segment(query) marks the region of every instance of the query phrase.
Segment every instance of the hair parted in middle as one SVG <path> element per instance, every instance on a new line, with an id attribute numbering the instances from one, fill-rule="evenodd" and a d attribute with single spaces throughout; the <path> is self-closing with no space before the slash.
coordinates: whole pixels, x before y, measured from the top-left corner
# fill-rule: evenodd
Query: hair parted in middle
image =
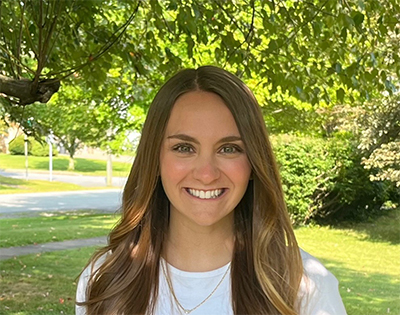
<path id="1" fill-rule="evenodd" d="M 222 99 L 233 115 L 243 142 L 252 170 L 252 176 L 245 194 L 234 211 L 234 225 L 235 241 L 231 274 L 232 306 L 235 314 L 298 314 L 297 294 L 303 272 L 303 268 L 299 250 L 286 208 L 279 174 L 261 111 L 256 99 L 248 87 L 234 75 L 222 69 L 212 66 L 204 66 L 197 69 L 187 69 L 179 72 L 164 84 L 155 97 L 149 109 L 135 159 L 123 193 L 122 210 L 121 219 L 109 236 L 109 245 L 97 252 L 92 258 L 91 263 L 108 252 L 106 260 L 92 277 L 88 287 L 88 301 L 82 305 L 87 305 L 88 314 L 151 314 L 154 308 L 158 290 L 159 264 L 169 223 L 169 201 L 163 190 L 160 178 L 160 152 L 170 114 L 175 103 L 180 96 L 191 91 L 203 91 L 217 94 Z"/>

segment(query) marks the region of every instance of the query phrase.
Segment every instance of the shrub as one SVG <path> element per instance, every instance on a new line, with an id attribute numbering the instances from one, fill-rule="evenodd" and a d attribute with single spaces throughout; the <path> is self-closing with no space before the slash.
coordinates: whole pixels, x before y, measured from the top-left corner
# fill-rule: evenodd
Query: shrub
<path id="1" fill-rule="evenodd" d="M 387 181 L 371 181 L 371 172 L 362 165 L 363 156 L 361 151 L 357 149 L 357 142 L 332 139 L 329 146 L 328 150 L 334 161 L 334 165 L 324 176 L 324 180 L 315 192 L 313 198 L 314 200 L 313 211 L 310 217 L 321 223 L 333 223 L 346 220 L 357 221 L 367 219 L 381 212 L 385 202 L 390 200 L 395 201 L 398 197 L 394 183 Z"/>
<path id="2" fill-rule="evenodd" d="M 326 150 L 326 141 L 319 138 L 311 138 L 283 135 L 271 137 L 275 153 L 279 166 L 287 207 L 292 220 L 296 223 L 303 223 L 308 220 L 313 210 L 313 195 L 319 184 L 319 182 L 324 179 L 320 177 L 332 167 L 332 162 Z"/>
<path id="3" fill-rule="evenodd" d="M 42 143 L 32 138 L 28 138 L 28 153 L 29 155 L 38 156 L 48 156 L 49 154 L 49 147 L 47 143 L 46 143 L 44 139 Z M 24 142 L 24 135 L 20 135 L 9 144 L 9 148 L 10 154 L 15 155 L 24 155 L 25 153 Z M 53 156 L 57 156 L 58 152 L 54 146 L 53 144 Z"/>
<path id="4" fill-rule="evenodd" d="M 35 141 L 32 142 L 32 148 L 30 154 L 34 156 L 40 156 L 42 157 L 49 156 L 49 147 L 48 143 L 43 141 L 42 143 L 39 142 L 35 140 Z M 57 149 L 53 146 L 52 155 L 57 157 L 58 153 Z"/>
<path id="5" fill-rule="evenodd" d="M 10 154 L 15 155 L 23 155 L 25 154 L 24 139 L 24 135 L 20 135 L 14 139 L 9 143 L 9 148 Z M 31 148 L 31 144 L 30 143 L 28 139 L 28 154 Z"/>
<path id="6" fill-rule="evenodd" d="M 397 202 L 399 197 L 399 193 L 394 184 L 388 181 L 384 182 L 378 182 L 370 181 L 370 171 L 362 166 L 362 154 L 357 148 L 357 142 L 348 133 L 339 137 L 327 139 L 290 136 L 275 136 L 271 138 L 280 169 L 287 207 L 293 222 L 298 225 L 314 221 L 321 223 L 332 223 L 345 220 L 362 220 L 380 212 L 386 201 L 391 200 Z"/>

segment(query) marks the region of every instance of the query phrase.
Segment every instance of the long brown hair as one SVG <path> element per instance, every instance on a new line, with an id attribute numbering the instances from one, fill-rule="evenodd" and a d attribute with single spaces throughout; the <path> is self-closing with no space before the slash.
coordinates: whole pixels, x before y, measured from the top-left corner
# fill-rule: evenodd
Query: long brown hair
<path id="1" fill-rule="evenodd" d="M 298 314 L 297 295 L 303 271 L 299 250 L 286 209 L 278 171 L 261 112 L 255 97 L 245 84 L 231 73 L 213 66 L 204 66 L 197 69 L 187 69 L 180 72 L 167 81 L 157 94 L 150 107 L 143 129 L 135 160 L 123 192 L 122 211 L 121 219 L 109 236 L 109 245 L 98 251 L 92 258 L 89 265 L 108 252 L 108 255 L 96 273 L 92 274 L 87 290 L 88 300 L 81 304 L 87 306 L 88 314 L 148 314 L 153 312 L 158 293 L 159 265 L 164 239 L 168 229 L 169 217 L 169 202 L 163 190 L 159 176 L 159 159 L 161 145 L 171 110 L 179 96 L 190 91 L 200 90 L 214 93 L 220 96 L 233 115 L 244 143 L 248 157 L 252 167 L 252 176 L 245 194 L 235 210 L 235 242 L 232 260 L 232 306 L 235 314 Z"/>

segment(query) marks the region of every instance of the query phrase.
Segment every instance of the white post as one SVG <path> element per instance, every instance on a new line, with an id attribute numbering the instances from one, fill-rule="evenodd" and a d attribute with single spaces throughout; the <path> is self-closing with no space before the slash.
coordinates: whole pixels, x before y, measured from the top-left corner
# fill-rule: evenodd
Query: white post
<path id="1" fill-rule="evenodd" d="M 107 173 L 106 182 L 107 186 L 112 186 L 112 155 L 110 146 L 108 143 L 107 147 L 107 168 L 106 166 Z M 111 140 L 112 132 L 112 128 L 110 127 L 107 131 L 107 141 L 109 142 Z"/>
<path id="2" fill-rule="evenodd" d="M 28 137 L 26 133 L 24 136 L 24 145 L 25 161 L 25 180 L 28 180 Z"/>
<path id="3" fill-rule="evenodd" d="M 112 156 L 110 147 L 108 145 L 107 160 L 107 186 L 112 186 Z"/>
<path id="4" fill-rule="evenodd" d="M 52 131 L 50 131 L 50 134 L 48 136 L 49 154 L 49 181 L 52 182 L 52 177 L 53 163 L 52 159 L 53 160 L 52 144 L 53 142 L 52 135 Z"/>

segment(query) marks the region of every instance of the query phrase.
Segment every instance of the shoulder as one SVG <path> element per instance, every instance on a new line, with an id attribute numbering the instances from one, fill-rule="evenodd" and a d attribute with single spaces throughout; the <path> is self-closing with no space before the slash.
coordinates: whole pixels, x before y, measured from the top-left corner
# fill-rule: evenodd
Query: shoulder
<path id="1" fill-rule="evenodd" d="M 301 309 L 300 314 L 315 315 L 341 315 L 346 313 L 339 291 L 338 285 L 338 281 L 334 275 L 326 269 L 322 263 L 317 259 L 303 250 L 300 250 L 303 263 L 304 272 L 300 287 L 299 297 L 301 300 Z"/>
<path id="2" fill-rule="evenodd" d="M 327 284 L 337 286 L 338 282 L 334 275 L 326 269 L 322 263 L 316 258 L 301 249 L 300 248 L 300 253 L 302 258 L 304 273 L 309 279 L 314 281 L 316 285 L 317 284 Z"/>
<path id="3" fill-rule="evenodd" d="M 103 254 L 105 255 L 100 256 L 97 260 L 90 263 L 82 272 L 79 278 L 78 284 L 77 285 L 76 298 L 76 302 L 82 302 L 86 301 L 86 292 L 89 281 L 92 275 L 96 273 L 96 272 L 99 268 L 104 262 L 107 256 L 107 254 Z M 86 308 L 83 306 L 78 306 L 77 304 L 76 309 L 76 314 L 78 315 L 82 315 L 86 314 Z"/>

